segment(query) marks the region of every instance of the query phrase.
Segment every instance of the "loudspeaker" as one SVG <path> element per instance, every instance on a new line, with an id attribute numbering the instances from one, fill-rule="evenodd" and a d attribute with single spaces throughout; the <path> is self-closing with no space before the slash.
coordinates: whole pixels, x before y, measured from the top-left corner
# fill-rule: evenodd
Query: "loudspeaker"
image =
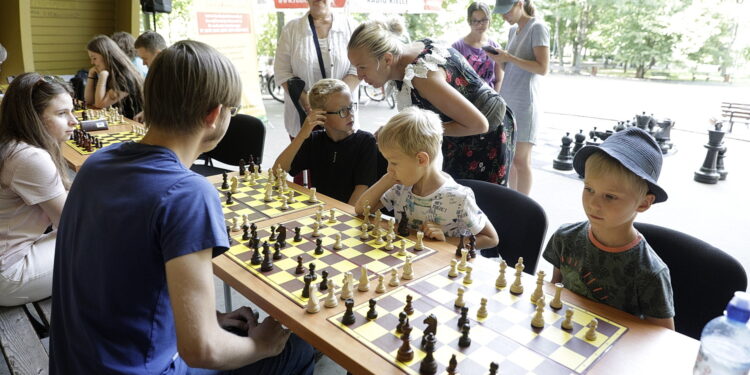
<path id="1" fill-rule="evenodd" d="M 172 5 L 171 0 L 140 0 L 141 7 L 143 12 L 154 13 L 158 12 L 159 13 L 171 13 L 172 9 Z"/>

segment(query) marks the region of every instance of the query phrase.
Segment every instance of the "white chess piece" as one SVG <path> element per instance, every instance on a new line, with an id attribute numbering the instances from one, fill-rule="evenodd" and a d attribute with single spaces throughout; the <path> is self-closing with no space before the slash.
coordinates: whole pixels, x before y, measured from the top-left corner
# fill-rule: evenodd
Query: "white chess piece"
<path id="1" fill-rule="evenodd" d="M 329 211 L 329 216 L 328 223 L 336 223 L 336 219 L 335 210 L 336 209 L 332 208 Z"/>
<path id="2" fill-rule="evenodd" d="M 334 249 L 339 250 L 343 248 L 341 237 L 341 234 L 339 233 L 335 233 L 334 236 L 335 242 L 333 246 Z"/>
<path id="3" fill-rule="evenodd" d="M 316 194 L 316 189 L 317 188 L 313 187 L 311 189 L 310 187 L 310 192 L 311 192 L 309 201 L 312 203 L 317 203 L 318 201 Z"/>
<path id="4" fill-rule="evenodd" d="M 495 284 L 496 288 L 503 288 L 507 286 L 506 282 L 505 273 L 507 266 L 507 262 L 506 264 L 505 260 L 501 260 L 500 263 L 500 269 L 498 277 L 496 280 Z"/>
<path id="5" fill-rule="evenodd" d="M 313 222 L 312 224 L 313 232 L 310 234 L 314 237 L 319 237 L 320 235 L 319 229 L 320 229 L 318 222 Z"/>
<path id="6" fill-rule="evenodd" d="M 322 214 L 323 214 L 321 205 L 319 206 L 315 214 L 315 221 L 320 225 L 318 226 L 322 225 Z"/>
<path id="7" fill-rule="evenodd" d="M 351 281 L 349 276 L 352 274 L 350 272 L 346 272 L 344 275 L 342 287 L 341 292 L 341 299 L 344 300 L 348 299 L 353 297 L 353 292 L 350 285 Z"/>
<path id="8" fill-rule="evenodd" d="M 297 202 L 295 196 L 294 190 L 290 189 L 288 192 L 287 197 L 288 195 L 288 200 L 287 198 L 288 203 L 295 203 Z"/>
<path id="9" fill-rule="evenodd" d="M 536 288 L 535 288 L 534 292 L 530 295 L 531 302 L 536 302 L 536 300 L 543 296 L 543 283 L 545 275 L 545 273 L 543 270 L 539 270 L 537 274 Z"/>
<path id="10" fill-rule="evenodd" d="M 335 284 L 333 280 L 329 279 L 328 282 L 328 293 L 327 297 L 325 301 L 325 306 L 326 308 L 330 308 L 334 307 L 338 305 L 338 301 L 335 295 Z"/>
<path id="11" fill-rule="evenodd" d="M 555 294 L 553 300 L 549 303 L 550 307 L 554 309 L 558 309 L 562 308 L 561 294 L 564 286 L 562 283 L 556 283 L 555 286 Z"/>
<path id="12" fill-rule="evenodd" d="M 574 312 L 572 309 L 568 308 L 565 312 L 565 317 L 561 324 L 561 328 L 565 329 L 566 330 L 570 330 L 573 328 L 572 319 Z"/>
<path id="13" fill-rule="evenodd" d="M 394 227 L 395 225 L 395 220 L 394 218 L 390 218 L 388 221 L 388 236 L 393 236 L 395 237 Z"/>
<path id="14" fill-rule="evenodd" d="M 236 232 L 241 230 L 241 228 L 239 224 L 238 219 L 237 217 L 233 217 L 232 220 L 232 226 L 231 231 L 232 231 Z"/>
<path id="15" fill-rule="evenodd" d="M 360 276 L 359 280 L 358 289 L 361 292 L 366 292 L 370 290 L 367 268 L 364 264 L 360 268 Z"/>
<path id="16" fill-rule="evenodd" d="M 386 289 L 384 281 L 384 276 L 381 274 L 379 274 L 378 277 L 378 282 L 377 286 L 375 290 L 376 293 L 383 293 L 387 290 Z"/>
<path id="17" fill-rule="evenodd" d="M 589 341 L 595 341 L 597 337 L 597 332 L 596 330 L 598 325 L 598 321 L 596 318 L 592 318 L 592 319 L 587 325 L 587 330 L 585 334 L 585 339 Z"/>
<path id="18" fill-rule="evenodd" d="M 417 231 L 416 236 L 416 242 L 414 248 L 415 251 L 420 251 L 424 249 L 423 240 L 424 234 L 425 233 L 421 231 Z"/>
<path id="19" fill-rule="evenodd" d="M 482 297 L 480 301 L 480 307 L 477 311 L 477 319 L 483 319 L 487 318 L 488 315 L 487 306 L 486 306 L 488 301 L 487 298 Z"/>
<path id="20" fill-rule="evenodd" d="M 412 280 L 414 277 L 413 269 L 412 264 L 412 257 L 407 255 L 405 261 L 402 271 L 402 275 L 401 278 L 405 280 Z"/>
<path id="21" fill-rule="evenodd" d="M 238 191 L 238 180 L 236 176 L 233 176 L 231 179 L 231 185 L 230 183 L 231 189 L 229 190 L 233 193 L 231 194 L 236 194 Z"/>
<path id="22" fill-rule="evenodd" d="M 362 223 L 361 227 L 360 240 L 364 241 L 368 241 L 369 239 L 369 235 L 368 228 L 366 223 Z"/>
<path id="23" fill-rule="evenodd" d="M 397 254 L 399 256 L 407 256 L 408 253 L 406 251 L 406 240 L 402 238 L 400 242 L 400 246 L 399 251 Z"/>
<path id="24" fill-rule="evenodd" d="M 287 197 L 283 195 L 281 195 L 282 204 L 280 207 L 281 210 L 284 211 L 288 210 L 290 208 L 288 205 Z"/>
<path id="25" fill-rule="evenodd" d="M 466 273 L 463 279 L 463 284 L 471 284 L 473 281 L 471 277 L 471 276 L 473 269 L 471 266 L 472 265 L 467 265 L 465 271 Z"/>
<path id="26" fill-rule="evenodd" d="M 386 238 L 386 244 L 384 247 L 384 249 L 389 250 L 389 251 L 394 249 L 393 242 L 393 238 L 389 235 L 387 235 Z"/>
<path id="27" fill-rule="evenodd" d="M 375 239 L 375 244 L 377 245 L 381 245 L 383 242 L 381 232 L 379 225 L 376 224 L 374 229 L 373 229 L 371 234 Z"/>
<path id="28" fill-rule="evenodd" d="M 536 302 L 536 311 L 531 321 L 531 326 L 538 328 L 543 328 L 545 324 L 543 315 L 545 304 L 544 298 L 539 298 Z"/>
<path id="29" fill-rule="evenodd" d="M 390 275 L 389 286 L 394 287 L 396 287 L 400 285 L 398 277 L 398 274 L 396 269 L 392 269 L 390 272 Z"/>
<path id="30" fill-rule="evenodd" d="M 455 308 L 456 307 L 464 307 L 465 305 L 464 296 L 465 290 L 463 287 L 459 287 L 456 292 L 457 294 L 457 298 L 454 303 Z"/>
<path id="31" fill-rule="evenodd" d="M 264 202 L 269 202 L 273 201 L 272 194 L 272 189 L 270 185 L 271 184 L 266 184 L 265 189 Z"/>
<path id="32" fill-rule="evenodd" d="M 454 278 L 458 276 L 457 265 L 458 263 L 456 259 L 451 259 L 450 265 L 450 269 L 448 273 L 448 277 Z"/>
<path id="33" fill-rule="evenodd" d="M 308 300 L 307 307 L 306 311 L 309 313 L 316 313 L 320 311 L 320 306 L 316 288 L 311 284 L 309 287 L 309 293 L 310 295 Z"/>
<path id="34" fill-rule="evenodd" d="M 510 288 L 510 292 L 514 294 L 522 294 L 524 289 L 521 279 L 524 266 L 523 261 L 523 257 L 519 257 L 517 262 L 515 266 L 515 278 L 513 283 Z"/>
<path id="35" fill-rule="evenodd" d="M 458 265 L 458 270 L 460 271 L 464 271 L 466 270 L 467 262 L 468 250 L 464 249 L 462 249 L 461 252 L 461 257 L 460 261 Z"/>

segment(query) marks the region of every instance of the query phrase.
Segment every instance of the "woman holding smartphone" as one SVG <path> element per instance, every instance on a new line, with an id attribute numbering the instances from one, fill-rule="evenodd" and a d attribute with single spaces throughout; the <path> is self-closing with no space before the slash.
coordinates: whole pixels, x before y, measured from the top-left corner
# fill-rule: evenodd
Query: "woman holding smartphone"
<path id="1" fill-rule="evenodd" d="M 480 2 L 472 2 L 467 9 L 467 21 L 470 26 L 470 32 L 463 38 L 453 43 L 452 47 L 462 54 L 480 77 L 493 89 L 498 92 L 500 88 L 500 81 L 497 79 L 501 73 L 499 64 L 489 58 L 487 50 L 493 52 L 501 47 L 496 42 L 488 38 L 487 31 L 491 22 L 491 13 L 487 4 Z"/>

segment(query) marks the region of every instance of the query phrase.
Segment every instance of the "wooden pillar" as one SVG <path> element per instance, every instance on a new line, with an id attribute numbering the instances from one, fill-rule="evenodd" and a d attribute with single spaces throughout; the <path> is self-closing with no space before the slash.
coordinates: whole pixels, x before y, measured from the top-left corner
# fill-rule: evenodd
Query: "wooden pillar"
<path id="1" fill-rule="evenodd" d="M 3 13 L 2 22 L 0 22 L 0 43 L 4 46 L 8 53 L 8 58 L 0 68 L 0 82 L 4 83 L 7 82 L 7 76 L 13 76 L 30 71 L 34 71 L 34 64 L 31 37 L 30 12 L 30 5 L 28 0 L 4 0 L 2 7 Z"/>

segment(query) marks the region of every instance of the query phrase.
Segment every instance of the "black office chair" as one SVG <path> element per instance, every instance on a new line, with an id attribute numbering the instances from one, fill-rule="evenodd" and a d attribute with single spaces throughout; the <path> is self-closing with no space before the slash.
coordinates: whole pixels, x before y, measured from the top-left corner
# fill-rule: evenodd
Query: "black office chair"
<path id="1" fill-rule="evenodd" d="M 721 250 L 695 237 L 667 228 L 645 223 L 634 223 L 635 228 L 639 231 L 654 250 L 670 269 L 675 309 L 675 325 L 676 331 L 699 340 L 703 328 L 711 319 L 721 315 L 735 291 L 745 291 L 747 287 L 747 275 L 743 267 L 735 258 Z"/>
<path id="2" fill-rule="evenodd" d="M 499 244 L 496 248 L 484 249 L 480 252 L 486 257 L 496 257 L 501 256 L 510 266 L 514 265 L 519 257 L 524 257 L 524 271 L 533 275 L 536 270 L 547 228 L 547 218 L 543 209 L 537 202 L 525 195 L 500 185 L 478 180 L 458 179 L 458 183 L 471 188 L 474 192 L 478 207 L 483 211 L 495 228 L 499 237 Z"/>
<path id="3" fill-rule="evenodd" d="M 204 165 L 194 164 L 191 166 L 191 170 L 204 176 L 210 176 L 219 174 L 230 171 L 225 169 L 214 167 L 212 160 L 214 159 L 222 163 L 235 166 L 239 166 L 239 160 L 243 158 L 247 164 L 251 155 L 255 163 L 259 165 L 262 161 L 265 137 L 265 127 L 262 121 L 252 116 L 242 114 L 238 114 L 231 118 L 226 134 L 214 149 L 201 155 L 199 159 L 204 161 Z"/>

